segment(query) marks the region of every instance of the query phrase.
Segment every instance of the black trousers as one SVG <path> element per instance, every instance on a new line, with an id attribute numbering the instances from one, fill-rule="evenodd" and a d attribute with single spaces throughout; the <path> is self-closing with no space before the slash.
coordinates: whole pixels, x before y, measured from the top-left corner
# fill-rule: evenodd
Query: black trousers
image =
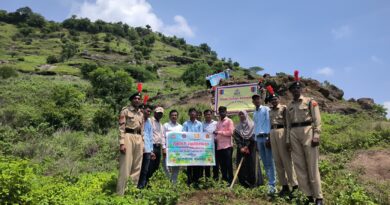
<path id="1" fill-rule="evenodd" d="M 150 160 L 148 173 L 147 177 L 148 179 L 153 176 L 153 175 L 158 169 L 160 164 L 162 152 L 161 148 L 163 147 L 159 144 L 153 144 L 153 152 L 156 156 L 156 159 L 154 160 Z"/>
<path id="2" fill-rule="evenodd" d="M 203 173 L 204 167 L 202 166 L 187 166 L 187 184 L 190 185 L 191 183 L 195 183 L 195 184 L 199 183 L 199 180 L 202 176 L 203 178 Z"/>
<path id="3" fill-rule="evenodd" d="M 222 179 L 229 183 L 229 184 L 232 182 L 233 178 L 233 170 L 232 159 L 233 147 L 229 147 L 229 148 L 218 150 L 217 151 L 217 160 L 219 163 L 220 168 L 221 166 L 222 178 Z"/>
<path id="4" fill-rule="evenodd" d="M 149 177 L 148 179 L 148 174 L 149 166 L 151 159 L 151 153 L 144 153 L 141 167 L 140 175 L 137 187 L 140 189 L 144 188 L 147 184 Z"/>

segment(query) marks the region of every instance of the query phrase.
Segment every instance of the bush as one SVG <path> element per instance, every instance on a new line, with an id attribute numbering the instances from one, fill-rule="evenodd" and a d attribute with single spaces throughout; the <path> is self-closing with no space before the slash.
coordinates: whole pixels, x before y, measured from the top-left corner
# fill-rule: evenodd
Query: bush
<path id="1" fill-rule="evenodd" d="M 0 204 L 25 204 L 29 203 L 30 199 L 28 196 L 29 193 L 32 189 L 32 181 L 36 176 L 26 160 L 16 160 L 12 158 L 4 157 L 0 156 Z"/>
<path id="2" fill-rule="evenodd" d="M 156 78 L 156 72 L 154 73 L 149 70 L 145 69 L 142 67 L 135 67 L 129 66 L 125 68 L 125 71 L 129 73 L 133 78 L 139 82 L 143 82 L 155 80 Z"/>
<path id="3" fill-rule="evenodd" d="M 10 66 L 1 66 L 0 69 L 0 77 L 3 79 L 5 79 L 18 76 L 18 74 L 14 67 Z"/>
<path id="4" fill-rule="evenodd" d="M 46 60 L 47 63 L 50 64 L 54 64 L 59 62 L 58 58 L 57 57 L 53 55 L 49 55 Z"/>
<path id="5" fill-rule="evenodd" d="M 88 79 L 89 75 L 89 73 L 97 69 L 97 65 L 95 64 L 91 64 L 85 63 L 81 66 L 80 70 L 83 77 L 83 78 Z"/>
<path id="6" fill-rule="evenodd" d="M 183 82 L 188 86 L 199 85 L 206 85 L 206 80 L 205 78 L 209 75 L 213 73 L 213 69 L 209 67 L 209 65 L 202 63 L 197 63 L 190 65 L 187 69 L 183 74 L 181 78 L 182 78 Z"/>
<path id="7" fill-rule="evenodd" d="M 119 110 L 124 103 L 127 99 L 129 95 L 134 89 L 134 82 L 132 78 L 123 70 L 119 70 L 115 72 L 108 68 L 98 68 L 89 74 L 89 78 L 93 87 L 93 92 L 96 96 L 100 97 L 116 111 Z"/>
<path id="8" fill-rule="evenodd" d="M 94 115 L 93 120 L 94 130 L 100 133 L 106 134 L 110 128 L 114 125 L 116 121 L 116 117 L 113 115 L 113 111 L 109 108 L 107 107 L 106 107 L 99 109 Z"/>

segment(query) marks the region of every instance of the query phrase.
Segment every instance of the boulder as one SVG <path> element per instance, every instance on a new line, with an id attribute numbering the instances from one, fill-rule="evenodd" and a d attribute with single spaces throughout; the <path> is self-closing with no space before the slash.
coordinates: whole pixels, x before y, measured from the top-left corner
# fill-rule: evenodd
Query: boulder
<path id="1" fill-rule="evenodd" d="M 359 98 L 357 101 L 357 103 L 363 108 L 361 109 L 365 109 L 367 110 L 372 109 L 375 104 L 373 99 L 371 98 Z"/>

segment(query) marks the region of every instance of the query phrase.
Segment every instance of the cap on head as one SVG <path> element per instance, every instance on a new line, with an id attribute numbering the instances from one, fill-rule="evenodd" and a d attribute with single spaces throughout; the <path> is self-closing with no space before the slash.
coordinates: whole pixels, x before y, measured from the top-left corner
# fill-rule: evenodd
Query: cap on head
<path id="1" fill-rule="evenodd" d="M 272 86 L 270 85 L 269 84 L 266 88 L 269 94 L 268 97 L 268 101 L 272 101 L 272 99 L 280 97 L 274 92 L 274 91 Z"/>
<path id="2" fill-rule="evenodd" d="M 131 101 L 136 97 L 139 96 L 141 99 L 141 93 L 137 92 L 133 94 L 129 97 L 130 102 Z"/>
<path id="3" fill-rule="evenodd" d="M 154 111 L 156 113 L 164 113 L 164 109 L 161 107 L 156 107 Z"/>
<path id="4" fill-rule="evenodd" d="M 299 72 L 300 71 L 296 70 L 294 72 L 294 82 L 291 82 L 288 86 L 289 90 L 290 90 L 294 88 L 300 88 L 304 86 L 302 82 L 300 80 L 299 76 Z"/>

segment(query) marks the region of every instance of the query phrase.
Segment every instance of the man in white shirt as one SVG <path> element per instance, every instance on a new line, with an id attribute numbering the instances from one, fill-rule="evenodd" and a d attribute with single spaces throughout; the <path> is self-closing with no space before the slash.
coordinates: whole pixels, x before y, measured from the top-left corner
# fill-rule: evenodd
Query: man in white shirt
<path id="1" fill-rule="evenodd" d="M 216 127 L 217 121 L 213 120 L 212 117 L 212 112 L 210 109 L 206 109 L 203 114 L 205 119 L 205 122 L 203 122 L 203 132 L 206 132 L 212 136 L 214 140 L 215 144 L 214 145 L 216 151 L 216 137 L 213 132 L 215 131 Z M 214 180 L 218 180 L 219 176 L 219 167 L 216 159 L 216 164 L 217 165 L 213 166 L 213 176 Z M 206 178 L 209 178 L 211 175 L 209 166 L 205 166 L 204 168 L 205 170 L 205 174 Z"/>
<path id="2" fill-rule="evenodd" d="M 169 114 L 170 121 L 164 124 L 164 134 L 163 153 L 163 164 L 164 170 L 167 176 L 170 177 L 171 180 L 173 184 L 176 184 L 180 168 L 181 167 L 177 166 L 167 167 L 166 158 L 166 143 L 165 143 L 167 138 L 166 133 L 173 131 L 178 132 L 182 132 L 183 127 L 177 121 L 179 114 L 177 110 L 171 110 Z"/>

